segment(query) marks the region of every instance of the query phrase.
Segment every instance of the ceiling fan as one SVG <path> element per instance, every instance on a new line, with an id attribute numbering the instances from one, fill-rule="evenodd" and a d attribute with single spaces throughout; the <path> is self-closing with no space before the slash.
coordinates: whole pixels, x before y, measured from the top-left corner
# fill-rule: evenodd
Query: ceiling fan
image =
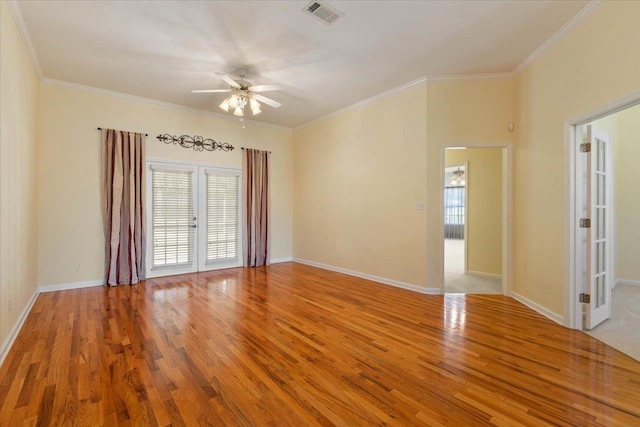
<path id="1" fill-rule="evenodd" d="M 247 69 L 238 69 L 236 73 L 239 77 L 239 80 L 234 80 L 231 76 L 225 74 L 217 73 L 223 80 L 231 86 L 229 89 L 192 90 L 191 93 L 230 93 L 230 95 L 218 106 L 225 111 L 229 111 L 230 108 L 234 110 L 234 116 L 244 117 L 244 108 L 248 103 L 254 116 L 261 113 L 260 102 L 275 108 L 281 107 L 281 103 L 266 97 L 259 93 L 263 92 L 281 90 L 281 86 L 275 84 L 259 85 L 253 85 L 245 79 L 247 73 Z"/>

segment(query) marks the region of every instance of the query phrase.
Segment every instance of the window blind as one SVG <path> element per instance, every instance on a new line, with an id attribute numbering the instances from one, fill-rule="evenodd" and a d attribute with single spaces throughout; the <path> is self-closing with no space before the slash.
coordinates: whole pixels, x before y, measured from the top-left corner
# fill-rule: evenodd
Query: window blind
<path id="1" fill-rule="evenodd" d="M 238 257 L 239 239 L 239 223 L 238 219 L 239 213 L 239 175 L 206 173 L 206 205 L 207 209 L 206 250 L 206 261 L 210 262 L 234 259 Z"/>
<path id="2" fill-rule="evenodd" d="M 152 169 L 152 221 L 153 243 L 153 267 L 169 267 L 192 263 L 194 259 L 195 245 L 194 211 L 193 190 L 193 171 Z"/>
<path id="3" fill-rule="evenodd" d="M 445 187 L 444 196 L 444 211 L 445 238 L 450 239 L 464 239 L 465 209 L 465 196 L 466 188 L 463 186 L 456 186 L 454 187 Z"/>

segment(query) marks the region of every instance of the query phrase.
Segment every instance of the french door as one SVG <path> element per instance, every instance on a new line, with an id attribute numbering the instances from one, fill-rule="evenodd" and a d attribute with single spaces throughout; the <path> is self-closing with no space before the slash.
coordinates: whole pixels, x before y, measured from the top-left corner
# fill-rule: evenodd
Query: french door
<path id="1" fill-rule="evenodd" d="M 147 162 L 147 278 L 226 268 L 242 266 L 241 227 L 241 170 L 158 162 Z"/>
<path id="2" fill-rule="evenodd" d="M 611 158 L 610 138 L 608 134 L 589 125 L 586 134 L 586 179 L 586 211 L 591 223 L 586 226 L 586 295 L 588 295 L 586 310 L 586 328 L 590 330 L 611 316 L 611 287 L 612 281 L 611 242 L 611 219 L 612 215 L 611 202 Z"/>

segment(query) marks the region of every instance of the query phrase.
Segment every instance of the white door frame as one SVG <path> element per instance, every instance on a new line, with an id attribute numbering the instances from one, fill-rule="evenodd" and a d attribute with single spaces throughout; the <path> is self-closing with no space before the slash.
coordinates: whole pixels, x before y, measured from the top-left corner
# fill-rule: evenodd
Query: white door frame
<path id="1" fill-rule="evenodd" d="M 503 148 L 502 165 L 502 259 L 502 294 L 510 296 L 512 292 L 512 278 L 511 274 L 512 262 L 512 197 L 513 165 L 512 142 L 496 142 L 494 143 L 457 143 L 443 144 L 441 147 L 440 170 L 440 182 L 439 188 L 444 188 L 445 152 L 447 148 L 457 147 L 476 148 Z M 444 218 L 442 217 L 439 225 L 440 231 L 440 249 L 442 256 L 442 262 L 440 266 L 440 293 L 445 294 L 444 283 Z M 439 191 L 440 209 L 442 216 L 444 216 L 444 191 Z"/>
<path id="2" fill-rule="evenodd" d="M 578 251 L 580 246 L 578 230 L 579 201 L 578 194 L 578 170 L 576 162 L 579 146 L 577 127 L 581 126 L 593 121 L 629 108 L 640 103 L 640 90 L 565 121 L 564 126 L 564 143 L 566 164 L 564 180 L 565 219 L 564 251 L 566 261 L 564 275 L 564 326 L 574 329 L 583 329 L 582 305 L 578 302 L 579 295 L 583 286 L 577 283 L 578 272 L 581 267 Z"/>

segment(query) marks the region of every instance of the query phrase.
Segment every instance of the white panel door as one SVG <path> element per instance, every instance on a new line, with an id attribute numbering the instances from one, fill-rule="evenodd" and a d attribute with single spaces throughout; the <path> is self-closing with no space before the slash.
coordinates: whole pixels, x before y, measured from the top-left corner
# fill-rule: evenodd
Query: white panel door
<path id="1" fill-rule="evenodd" d="M 587 126 L 587 140 L 591 145 L 591 152 L 587 154 L 587 211 L 590 215 L 591 225 L 587 230 L 587 275 L 588 283 L 587 288 L 590 299 L 586 311 L 586 328 L 590 330 L 611 316 L 611 285 L 612 281 L 611 260 L 611 201 L 611 190 L 612 185 L 610 137 L 607 133 L 591 126 Z"/>
<path id="2" fill-rule="evenodd" d="M 173 165 L 158 163 L 147 163 L 147 278 L 197 272 L 197 219 L 196 214 L 198 210 L 198 167 L 183 165 Z"/>
<path id="3" fill-rule="evenodd" d="M 242 266 L 241 225 L 241 177 L 240 170 L 231 170 L 216 168 L 206 168 L 202 167 L 199 172 L 200 200 L 199 244 L 198 271 L 237 267 Z"/>

